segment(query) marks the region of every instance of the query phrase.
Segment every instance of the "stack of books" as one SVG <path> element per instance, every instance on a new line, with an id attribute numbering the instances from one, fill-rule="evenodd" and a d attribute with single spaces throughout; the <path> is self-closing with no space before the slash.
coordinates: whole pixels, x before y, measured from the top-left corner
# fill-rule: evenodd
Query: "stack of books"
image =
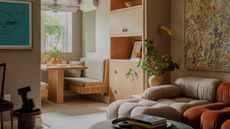
<path id="1" fill-rule="evenodd" d="M 167 126 L 167 120 L 165 118 L 153 116 L 147 115 L 139 115 L 141 116 L 136 116 L 128 118 L 128 123 L 135 127 L 139 127 L 149 129 L 164 128 Z"/>

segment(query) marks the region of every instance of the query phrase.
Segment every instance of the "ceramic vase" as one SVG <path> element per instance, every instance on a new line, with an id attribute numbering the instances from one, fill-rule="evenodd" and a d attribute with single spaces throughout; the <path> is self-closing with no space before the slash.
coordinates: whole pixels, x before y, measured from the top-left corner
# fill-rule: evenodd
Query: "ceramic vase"
<path id="1" fill-rule="evenodd" d="M 163 77 L 160 75 L 157 76 L 153 75 L 149 77 L 148 82 L 150 87 L 154 86 L 158 86 L 163 84 Z"/>

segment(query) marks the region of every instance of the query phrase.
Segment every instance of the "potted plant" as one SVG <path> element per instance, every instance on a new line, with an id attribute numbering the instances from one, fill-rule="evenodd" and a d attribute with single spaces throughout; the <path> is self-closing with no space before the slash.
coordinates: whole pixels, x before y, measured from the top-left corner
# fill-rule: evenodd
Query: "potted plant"
<path id="1" fill-rule="evenodd" d="M 150 86 L 153 86 L 160 85 L 163 83 L 163 79 L 162 75 L 167 72 L 172 71 L 176 70 L 174 69 L 179 69 L 179 65 L 176 63 L 172 61 L 172 57 L 167 55 L 160 55 L 157 50 L 154 46 L 152 41 L 146 40 L 145 40 L 144 44 L 144 48 L 148 49 L 147 50 L 147 52 L 144 56 L 143 59 L 138 62 L 137 67 L 141 68 L 144 72 L 148 73 L 149 77 L 150 76 L 148 81 Z M 131 68 L 126 75 L 127 77 L 132 76 L 132 77 L 138 74 L 133 70 Z"/>
<path id="2" fill-rule="evenodd" d="M 45 59 L 49 60 L 48 61 L 48 63 L 53 64 L 58 64 L 59 60 L 63 60 L 64 59 L 64 55 L 63 55 L 62 51 L 55 46 L 51 47 L 51 49 L 45 52 L 44 55 Z"/>

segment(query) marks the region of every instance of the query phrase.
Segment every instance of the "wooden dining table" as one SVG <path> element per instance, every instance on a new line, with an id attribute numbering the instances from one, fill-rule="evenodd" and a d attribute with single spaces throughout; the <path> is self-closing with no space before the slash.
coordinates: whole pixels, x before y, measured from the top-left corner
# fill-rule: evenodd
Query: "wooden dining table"
<path id="1" fill-rule="evenodd" d="M 64 102 L 64 71 L 67 70 L 80 70 L 85 69 L 88 67 L 78 65 L 60 64 L 56 64 L 58 65 L 41 65 L 41 70 L 43 71 L 47 71 L 48 73 L 48 98 L 49 100 L 58 104 L 63 104 Z"/>

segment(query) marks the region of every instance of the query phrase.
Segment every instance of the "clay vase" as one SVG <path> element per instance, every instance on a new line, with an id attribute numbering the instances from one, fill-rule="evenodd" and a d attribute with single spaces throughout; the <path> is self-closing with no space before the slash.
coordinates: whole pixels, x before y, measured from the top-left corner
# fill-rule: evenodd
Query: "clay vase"
<path id="1" fill-rule="evenodd" d="M 54 64 L 58 64 L 58 59 L 56 58 L 52 58 L 50 61 L 50 63 L 54 65 Z"/>
<path id="2" fill-rule="evenodd" d="M 154 86 L 158 86 L 163 84 L 163 80 L 164 81 L 162 76 L 160 75 L 157 76 L 153 75 L 149 77 L 148 82 L 150 87 Z"/>

